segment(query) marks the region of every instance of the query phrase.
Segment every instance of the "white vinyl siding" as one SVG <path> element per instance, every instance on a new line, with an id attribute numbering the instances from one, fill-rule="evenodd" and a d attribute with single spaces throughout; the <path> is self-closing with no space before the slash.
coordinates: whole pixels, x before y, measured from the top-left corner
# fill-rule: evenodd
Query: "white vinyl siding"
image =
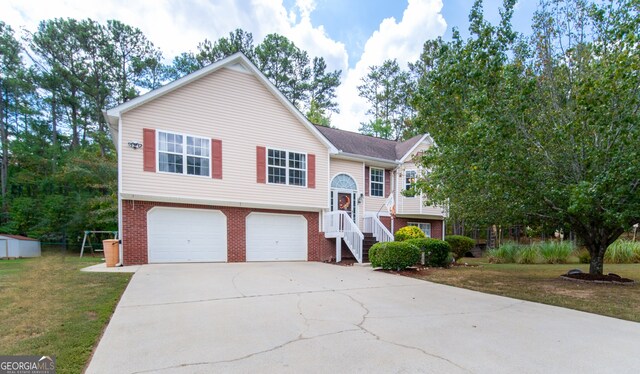
<path id="1" fill-rule="evenodd" d="M 409 222 L 406 224 L 409 226 L 415 226 L 419 228 L 424 232 L 427 237 L 431 238 L 431 223 L 430 223 Z"/>
<path id="2" fill-rule="evenodd" d="M 431 205 L 425 205 L 428 200 L 426 194 L 416 194 L 415 197 L 408 197 L 404 196 L 400 193 L 397 193 L 398 198 L 396 202 L 396 214 L 401 215 L 424 215 L 436 219 L 440 219 L 444 215 L 442 207 Z M 406 173 L 412 171 L 416 171 L 417 176 L 423 176 L 423 169 L 421 169 L 421 165 L 418 165 L 413 162 L 413 155 L 427 150 L 431 147 L 427 144 L 423 143 L 416 148 L 412 154 L 401 167 L 396 181 L 400 191 L 401 191 L 407 187 Z"/>
<path id="3" fill-rule="evenodd" d="M 210 176 L 210 139 L 168 132 L 162 131 L 158 131 L 158 145 L 157 149 L 158 157 L 158 170 L 161 172 L 202 176 Z"/>
<path id="4" fill-rule="evenodd" d="M 371 167 L 370 170 L 370 195 L 377 197 L 385 197 L 384 191 L 385 177 L 385 170 Z"/>
<path id="5" fill-rule="evenodd" d="M 124 197 L 135 195 L 136 199 L 157 200 L 162 197 L 164 201 L 221 204 L 242 204 L 246 206 L 297 207 L 307 210 L 328 209 L 328 149 L 253 75 L 223 68 L 123 114 L 121 122 L 122 144 L 126 145 L 128 141 L 140 141 L 145 127 L 202 137 L 213 137 L 222 141 L 223 179 L 203 178 L 184 178 L 181 174 L 165 173 L 141 173 L 143 162 L 143 151 L 122 146 L 122 193 Z M 256 183 L 256 145 L 312 154 L 316 154 L 316 188 L 289 188 L 284 194 L 282 184 Z"/>
<path id="6" fill-rule="evenodd" d="M 275 184 L 285 184 L 305 187 L 306 183 L 307 169 L 306 154 L 273 149 L 268 149 L 267 154 L 267 169 L 268 183 Z"/>

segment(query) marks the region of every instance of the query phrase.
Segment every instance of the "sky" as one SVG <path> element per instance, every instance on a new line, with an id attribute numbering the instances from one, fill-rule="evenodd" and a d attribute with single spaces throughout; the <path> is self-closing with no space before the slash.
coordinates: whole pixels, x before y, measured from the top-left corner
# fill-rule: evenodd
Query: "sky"
<path id="1" fill-rule="evenodd" d="M 269 33 L 280 33 L 313 56 L 325 57 L 329 70 L 342 70 L 342 85 L 336 90 L 340 113 L 331 115 L 331 125 L 346 130 L 357 131 L 361 123 L 369 120 L 366 115 L 367 103 L 357 95 L 357 87 L 371 65 L 379 65 L 387 59 L 396 59 L 403 68 L 418 58 L 425 41 L 441 36 L 450 40 L 452 27 L 458 28 L 464 36 L 468 36 L 468 15 L 474 0 L 70 0 L 2 0 L 0 4 L 0 19 L 10 25 L 20 37 L 23 29 L 34 31 L 41 20 L 59 17 L 90 18 L 100 22 L 116 19 L 142 30 L 147 37 L 162 50 L 167 63 L 182 52 L 195 51 L 197 44 L 205 39 L 216 40 L 239 27 L 252 33 L 256 45 Z M 528 33 L 538 0 L 520 0 L 514 13 L 513 26 L 518 31 Z M 499 19 L 499 9 L 503 0 L 484 0 L 485 18 L 494 23 Z"/>

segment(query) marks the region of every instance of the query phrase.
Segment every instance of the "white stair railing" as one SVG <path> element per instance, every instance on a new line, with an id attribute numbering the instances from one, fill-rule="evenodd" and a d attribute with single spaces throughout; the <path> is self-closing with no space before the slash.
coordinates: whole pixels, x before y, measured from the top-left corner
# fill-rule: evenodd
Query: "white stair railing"
<path id="1" fill-rule="evenodd" d="M 364 232 L 368 233 L 372 233 L 378 242 L 387 242 L 394 241 L 394 237 L 393 235 L 380 220 L 377 216 L 368 216 L 364 218 Z"/>
<path id="2" fill-rule="evenodd" d="M 336 240 L 343 239 L 358 262 L 362 263 L 363 252 L 362 249 L 364 236 L 358 227 L 348 214 L 344 211 L 333 211 L 325 213 L 324 218 L 324 229 L 325 233 L 338 233 Z"/>

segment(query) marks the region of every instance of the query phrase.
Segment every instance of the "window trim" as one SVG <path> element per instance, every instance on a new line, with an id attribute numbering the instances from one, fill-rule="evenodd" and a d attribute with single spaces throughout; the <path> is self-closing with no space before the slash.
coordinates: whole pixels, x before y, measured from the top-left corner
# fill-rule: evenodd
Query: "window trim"
<path id="1" fill-rule="evenodd" d="M 431 222 L 407 222 L 407 226 L 414 226 L 420 228 L 425 234 L 428 238 L 432 238 L 432 229 Z M 418 225 L 428 225 L 429 229 L 429 234 L 427 235 L 422 228 Z"/>
<path id="2" fill-rule="evenodd" d="M 293 151 L 283 148 L 265 147 L 265 178 L 266 184 L 272 185 L 285 186 L 295 187 L 300 188 L 308 188 L 309 169 L 308 156 L 308 152 Z M 286 183 L 275 183 L 269 181 L 269 150 L 283 152 L 287 153 L 286 154 L 286 158 L 285 175 Z M 305 171 L 304 185 L 297 185 L 289 183 L 289 173 L 290 169 L 297 170 L 304 170 L 302 169 L 294 168 L 290 168 L 289 163 L 289 157 L 290 153 L 301 154 L 305 156 L 305 166 L 304 173 Z M 276 166 L 274 167 L 283 168 L 280 166 Z"/>
<path id="3" fill-rule="evenodd" d="M 404 189 L 405 191 L 410 189 L 412 187 L 408 187 L 407 180 L 407 173 L 410 172 L 414 172 L 415 174 L 414 178 L 417 180 L 418 172 L 416 169 L 405 169 L 404 172 Z M 413 198 L 417 195 L 412 195 L 414 196 L 405 196 L 403 197 L 409 198 Z"/>
<path id="4" fill-rule="evenodd" d="M 190 177 L 208 178 L 211 179 L 212 173 L 212 151 L 211 138 L 183 133 L 158 129 L 156 129 L 156 147 L 155 151 L 156 155 L 156 172 L 161 174 L 176 175 L 182 175 Z M 187 154 L 187 137 L 198 138 L 208 141 L 209 155 L 207 158 L 209 162 L 208 174 L 204 175 L 188 174 L 187 169 L 187 157 L 205 158 L 205 157 Z M 183 173 L 177 173 L 160 170 L 160 153 L 163 153 L 181 155 L 183 158 Z M 183 136 L 183 140 L 182 144 L 183 150 L 181 154 L 173 152 L 160 151 L 160 133 Z"/>
<path id="5" fill-rule="evenodd" d="M 369 195 L 372 197 L 379 197 L 384 198 L 385 196 L 385 173 L 386 175 L 385 169 L 381 168 L 373 167 L 369 167 Z M 373 169 L 374 170 L 381 170 L 382 172 L 382 181 L 380 182 L 373 181 L 372 174 Z M 373 189 L 372 187 L 374 183 L 383 185 L 382 186 L 382 194 L 383 195 L 379 196 L 373 194 Z"/>

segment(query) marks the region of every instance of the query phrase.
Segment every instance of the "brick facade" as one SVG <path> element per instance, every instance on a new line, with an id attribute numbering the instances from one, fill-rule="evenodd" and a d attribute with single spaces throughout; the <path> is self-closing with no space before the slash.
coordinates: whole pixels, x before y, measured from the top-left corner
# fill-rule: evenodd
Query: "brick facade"
<path id="1" fill-rule="evenodd" d="M 335 246 L 334 242 L 324 237 L 324 233 L 319 231 L 319 212 L 314 212 L 270 210 L 188 204 L 122 200 L 122 238 L 124 265 L 148 264 L 147 251 L 147 212 L 154 207 L 169 207 L 220 210 L 227 218 L 227 254 L 228 262 L 246 262 L 246 216 L 253 212 L 289 214 L 298 214 L 304 216 L 307 221 L 308 239 L 308 261 L 327 261 L 335 256 Z"/>
<path id="2" fill-rule="evenodd" d="M 408 222 L 431 223 L 431 237 L 437 239 L 442 239 L 443 220 L 435 220 L 421 219 L 411 218 L 395 217 L 394 222 L 393 235 L 398 230 L 403 227 L 407 226 Z M 381 216 L 380 219 L 383 224 L 391 231 L 391 218 L 389 217 Z"/>

